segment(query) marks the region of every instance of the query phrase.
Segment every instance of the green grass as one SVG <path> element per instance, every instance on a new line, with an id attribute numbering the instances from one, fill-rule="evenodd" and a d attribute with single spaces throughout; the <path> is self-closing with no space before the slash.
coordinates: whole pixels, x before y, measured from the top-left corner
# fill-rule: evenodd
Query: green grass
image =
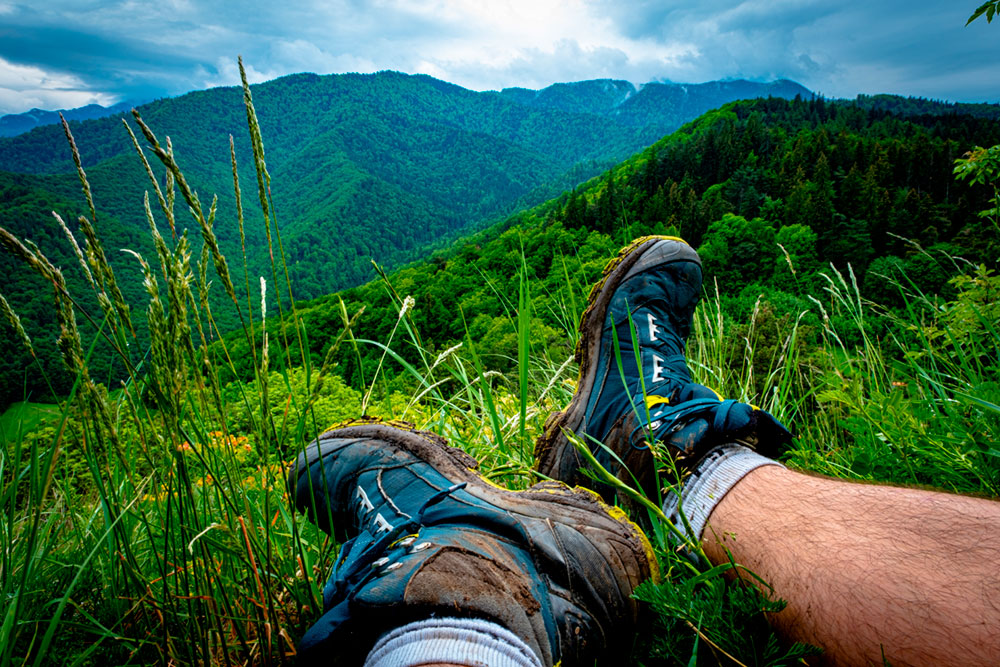
<path id="1" fill-rule="evenodd" d="M 564 351 L 572 348 L 586 288 L 568 256 L 556 263 L 562 285 L 533 281 L 521 251 L 518 299 L 504 294 L 513 359 L 501 359 L 467 333 L 461 345 L 441 349 L 412 316 L 420 308 L 383 273 L 381 282 L 396 304 L 396 323 L 386 341 L 358 339 L 351 328 L 359 315 L 339 305 L 343 328 L 318 365 L 308 365 L 310 331 L 299 319 L 281 256 L 281 237 L 270 201 L 269 180 L 249 89 L 244 89 L 257 177 L 256 190 L 276 264 L 266 282 L 223 257 L 215 240 L 216 206 L 206 207 L 173 161 L 173 148 L 143 125 L 146 148 L 159 162 L 159 177 L 151 166 L 147 216 L 156 256 L 134 259 L 143 270 L 147 302 L 124 304 L 91 220 L 84 220 L 81 258 L 102 307 L 100 313 L 83 313 L 74 307 L 57 270 L 30 245 L 0 233 L 4 246 L 56 286 L 61 350 L 77 385 L 60 407 L 25 404 L 4 414 L 0 473 L 0 667 L 15 664 L 283 664 L 293 661 L 295 642 L 321 611 L 321 592 L 337 544 L 291 512 L 284 488 L 284 470 L 305 444 L 334 422 L 365 414 L 410 420 L 474 454 L 487 478 L 516 489 L 534 484 L 532 448 L 548 414 L 570 402 L 578 370 Z M 852 275 L 829 272 L 827 291 L 801 309 L 782 312 L 762 298 L 738 318 L 726 298 L 709 293 L 698 310 L 688 353 L 695 378 L 720 392 L 762 406 L 793 426 L 799 438 L 783 459 L 793 467 L 845 478 L 920 484 L 996 496 L 1000 488 L 1000 386 L 997 382 L 1000 320 L 998 277 L 981 268 L 954 279 L 958 297 L 946 303 L 916 291 L 901 275 L 895 278 L 907 307 L 890 313 L 862 299 Z M 734 659 L 745 664 L 794 664 L 809 648 L 783 646 L 767 626 L 766 613 L 781 607 L 779 590 L 770 600 L 724 576 L 730 565 L 710 567 L 677 555 L 653 503 L 651 536 L 666 577 L 663 585 L 644 585 L 640 594 L 653 607 L 654 628 L 639 639 L 633 659 L 648 664 L 712 664 Z M 76 317 L 92 318 L 129 372 L 128 380 L 111 391 L 93 381 L 86 361 L 94 345 L 77 334 Z M 221 343 L 209 291 L 224 290 L 252 360 L 253 380 L 223 384 L 224 371 L 234 372 L 234 352 Z M 360 389 L 348 386 L 336 375 L 337 363 L 369 346 L 379 351 L 379 366 Z M 149 327 L 151 349 L 134 350 L 130 321 Z M 192 221 L 202 242 L 159 230 L 183 226 Z M 665 460 L 663 480 L 675 478 Z"/>
<path id="2" fill-rule="evenodd" d="M 26 401 L 12 403 L 0 416 L 0 441 L 6 442 L 14 441 L 23 436 L 23 434 L 35 430 L 45 421 L 50 421 L 58 417 L 61 413 L 60 408 L 56 405 L 44 403 L 38 403 Z"/>

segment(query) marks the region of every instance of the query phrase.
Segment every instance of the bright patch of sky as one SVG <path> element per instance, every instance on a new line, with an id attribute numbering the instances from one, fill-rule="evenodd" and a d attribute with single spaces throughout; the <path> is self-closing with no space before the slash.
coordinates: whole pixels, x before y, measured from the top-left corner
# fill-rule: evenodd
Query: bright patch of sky
<path id="1" fill-rule="evenodd" d="M 27 3 L 0 0 L 0 113 L 16 113 L 35 107 L 51 109 L 181 94 L 191 90 L 238 83 L 237 55 L 242 54 L 253 82 L 304 71 L 320 73 L 371 72 L 387 69 L 426 74 L 478 91 L 514 86 L 537 88 L 560 82 L 612 77 L 639 83 L 657 80 L 696 82 L 725 78 L 792 79 L 831 98 L 883 92 L 959 101 L 1000 101 L 1000 68 L 996 68 L 1000 26 L 980 20 L 965 28 L 965 21 L 980 1 L 901 0 L 832 2 L 815 0 L 293 0 L 279 2 L 251 0 L 49 0 Z"/>

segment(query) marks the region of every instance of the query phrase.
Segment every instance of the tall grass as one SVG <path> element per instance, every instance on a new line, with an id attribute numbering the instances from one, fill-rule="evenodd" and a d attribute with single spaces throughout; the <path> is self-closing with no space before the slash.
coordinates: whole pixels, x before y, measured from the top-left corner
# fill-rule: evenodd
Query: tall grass
<path id="1" fill-rule="evenodd" d="M 160 209 L 156 215 L 146 197 L 145 209 L 155 255 L 151 261 L 130 250 L 141 271 L 148 298 L 144 313 L 150 341 L 148 355 L 135 354 L 130 312 L 99 240 L 97 210 L 69 128 L 65 125 L 91 216 L 79 220 L 85 244 L 77 254 L 101 307 L 98 327 L 130 374 L 114 397 L 91 379 L 75 319 L 77 311 L 61 274 L 35 246 L 2 233 L 3 244 L 53 285 L 61 329 L 60 350 L 77 383 L 49 440 L 20 432 L 2 451 L 2 530 L 0 664 L 89 663 L 103 658 L 115 664 L 266 664 L 287 662 L 305 623 L 319 611 L 319 577 L 334 545 L 292 517 L 283 488 L 284 468 L 299 444 L 318 433 L 306 398 L 293 425 L 275 418 L 269 399 L 276 392 L 288 397 L 288 407 L 310 395 L 287 390 L 288 377 L 268 372 L 270 356 L 287 356 L 303 334 L 292 313 L 291 340 L 283 336 L 270 343 L 263 321 L 270 305 L 283 308 L 277 262 L 271 277 L 276 296 L 268 302 L 263 277 L 260 281 L 261 322 L 254 322 L 254 292 L 244 259 L 245 303 L 240 300 L 214 231 L 217 213 L 215 200 L 207 210 L 177 164 L 169 139 L 163 144 L 136 113 L 147 149 L 132 137 Z M 226 348 L 207 345 L 218 336 L 210 297 L 211 269 L 239 317 L 254 358 L 255 386 L 224 396 L 217 371 L 228 363 Z M 280 253 L 280 235 L 269 211 L 269 183 L 249 88 L 243 81 L 264 222 Z M 173 206 L 178 192 L 193 218 L 203 244 L 197 256 Z M 161 185 L 145 155 L 151 152 L 166 171 Z M 233 170 L 237 201 L 241 203 L 234 150 Z M 247 417 L 241 428 L 235 428 L 234 414 Z M 165 238 L 158 229 L 165 220 L 171 233 Z M 79 248 L 71 231 L 63 224 L 72 247 Z M 243 210 L 237 211 L 242 236 Z"/>
<path id="2" fill-rule="evenodd" d="M 339 304 L 343 326 L 318 369 L 311 366 L 286 269 L 250 87 L 243 82 L 257 184 L 257 203 L 273 260 L 269 278 L 251 275 L 245 259 L 243 202 L 232 141 L 231 156 L 243 266 L 234 270 L 214 235 L 219 213 L 214 202 L 206 209 L 178 165 L 172 145 L 135 117 L 147 147 L 132 139 L 152 185 L 144 204 L 154 255 L 130 254 L 142 273 L 147 296 L 142 319 L 124 298 L 100 242 L 98 210 L 77 153 L 73 149 L 90 216 L 79 220 L 84 245 L 61 223 L 101 308 L 89 317 L 128 370 L 128 379 L 108 393 L 87 371 L 94 342 L 81 340 L 76 322 L 79 309 L 61 274 L 34 245 L 0 230 L 3 246 L 52 284 L 60 325 L 60 350 L 76 382 L 57 419 L 32 430 L 9 428 L 0 458 L 0 667 L 13 664 L 283 664 L 294 660 L 295 641 L 320 613 L 321 588 L 337 544 L 289 511 L 283 472 L 304 444 L 333 422 L 363 413 L 406 419 L 445 436 L 477 457 L 484 475 L 514 489 L 533 484 L 531 449 L 548 413 L 569 403 L 578 373 L 570 358 L 554 358 L 535 338 L 536 316 L 551 316 L 572 349 L 584 291 L 570 258 L 560 258 L 561 286 L 534 281 L 522 253 L 516 304 L 503 297 L 516 347 L 515 373 L 508 376 L 489 369 L 490 358 L 471 335 L 438 353 L 423 339 L 412 315 L 421 305 L 395 290 L 390 275 L 379 273 L 397 306 L 397 320 L 387 341 L 357 338 L 352 328 L 360 315 Z M 762 298 L 743 322 L 728 317 L 726 299 L 713 289 L 697 311 L 688 355 L 696 380 L 738 399 L 758 404 L 792 426 L 800 438 L 785 458 L 789 465 L 842 477 L 924 484 L 995 495 L 1000 484 L 1000 405 L 998 278 L 984 269 L 956 278 L 957 300 L 943 304 L 913 290 L 903 276 L 894 276 L 907 304 L 901 313 L 889 314 L 862 299 L 853 275 L 829 271 L 825 295 L 800 312 L 778 313 Z M 679 555 L 665 527 L 654 521 L 652 536 L 667 582 L 641 591 L 656 612 L 656 629 L 639 644 L 637 660 L 697 663 L 793 664 L 806 649 L 782 646 L 768 628 L 764 614 L 780 607 L 780 590 L 770 600 L 721 576 L 733 563 L 712 568 Z M 253 380 L 223 385 L 220 376 L 235 365 L 217 330 L 214 308 L 234 309 L 252 357 Z M 339 353 L 358 355 L 366 346 L 379 350 L 379 367 L 361 390 L 348 387 L 330 371 Z M 199 232 L 200 250 L 187 235 L 175 206 L 178 194 Z M 133 319 L 146 322 L 151 349 L 137 350 Z"/>

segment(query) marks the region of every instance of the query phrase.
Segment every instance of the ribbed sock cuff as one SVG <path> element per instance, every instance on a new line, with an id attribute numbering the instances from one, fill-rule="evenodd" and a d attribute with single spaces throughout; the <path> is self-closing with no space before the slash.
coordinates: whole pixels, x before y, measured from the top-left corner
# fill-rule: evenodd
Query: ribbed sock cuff
<path id="1" fill-rule="evenodd" d="M 411 667 L 433 663 L 450 663 L 475 667 L 542 667 L 540 660 L 525 642 L 502 626 L 487 620 L 444 617 L 428 619 L 407 624 L 386 633 L 378 640 L 364 663 L 364 667 Z"/>
<path id="2" fill-rule="evenodd" d="M 731 443 L 712 449 L 702 460 L 684 483 L 679 496 L 675 493 L 670 493 L 664 503 L 663 510 L 672 523 L 691 537 L 696 542 L 700 541 L 710 514 L 727 493 L 748 473 L 762 466 L 771 465 L 784 466 L 776 461 L 765 457 L 744 446 Z M 681 516 L 681 512 L 691 529 L 687 532 Z"/>

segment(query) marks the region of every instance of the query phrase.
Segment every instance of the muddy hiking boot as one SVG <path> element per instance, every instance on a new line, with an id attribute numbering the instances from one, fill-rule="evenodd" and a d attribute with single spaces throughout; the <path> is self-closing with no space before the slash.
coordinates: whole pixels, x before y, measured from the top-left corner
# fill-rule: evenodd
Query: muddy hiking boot
<path id="1" fill-rule="evenodd" d="M 644 580 L 659 574 L 649 542 L 621 511 L 607 506 L 594 493 L 548 481 L 524 491 L 506 491 L 475 473 L 476 460 L 434 434 L 412 430 L 408 425 L 365 421 L 330 430 L 306 448 L 290 471 L 287 483 L 295 506 L 343 542 L 324 592 L 324 614 L 307 632 L 300 645 L 300 657 L 310 663 L 360 664 L 380 635 L 392 628 L 433 615 L 484 618 L 506 627 L 531 647 L 544 664 L 592 664 L 596 657 L 630 647 L 639 607 L 630 594 Z"/>
<path id="2" fill-rule="evenodd" d="M 735 441 L 761 449 L 765 455 L 776 455 L 790 439 L 790 433 L 769 414 L 747 404 L 723 399 L 708 387 L 693 383 L 685 358 L 685 347 L 702 289 L 702 264 L 695 250 L 678 237 L 641 237 L 626 247 L 606 266 L 603 277 L 592 289 L 580 326 L 580 336 L 575 358 L 580 367 L 577 391 L 567 409 L 550 416 L 536 445 L 537 469 L 542 475 L 571 484 L 596 487 L 610 503 L 614 491 L 609 485 L 595 483 L 582 472 L 588 466 L 566 436 L 572 432 L 589 447 L 600 464 L 632 487 L 637 483 L 653 502 L 658 502 L 651 441 L 662 443 L 683 468 L 689 467 L 714 446 Z"/>

